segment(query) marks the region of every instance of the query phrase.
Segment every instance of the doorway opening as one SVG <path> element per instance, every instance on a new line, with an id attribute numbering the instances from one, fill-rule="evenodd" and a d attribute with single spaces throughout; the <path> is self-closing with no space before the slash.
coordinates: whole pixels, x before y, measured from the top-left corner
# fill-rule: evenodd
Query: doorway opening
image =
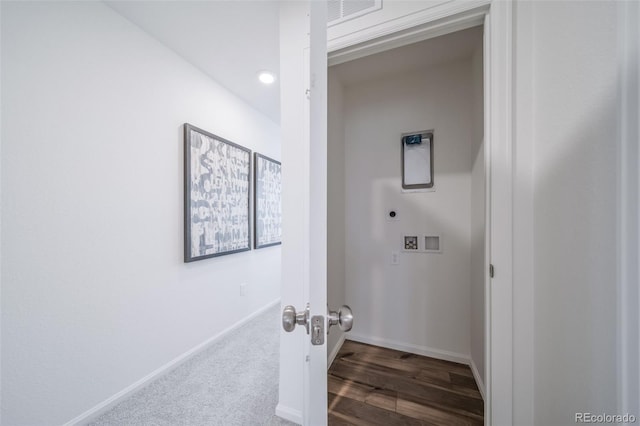
<path id="1" fill-rule="evenodd" d="M 484 141 L 483 26 L 476 26 L 331 66 L 328 73 L 327 298 L 329 306 L 351 305 L 355 318 L 353 330 L 346 335 L 333 328 L 328 336 L 329 390 L 329 418 L 371 408 L 373 412 L 403 421 L 457 418 L 482 424 L 485 374 L 485 310 L 487 221 L 486 216 L 486 194 L 487 158 Z M 402 151 L 407 143 L 402 135 L 420 134 L 428 129 L 431 133 L 432 187 L 415 189 L 402 188 Z M 349 407 L 341 414 L 338 407 Z"/>

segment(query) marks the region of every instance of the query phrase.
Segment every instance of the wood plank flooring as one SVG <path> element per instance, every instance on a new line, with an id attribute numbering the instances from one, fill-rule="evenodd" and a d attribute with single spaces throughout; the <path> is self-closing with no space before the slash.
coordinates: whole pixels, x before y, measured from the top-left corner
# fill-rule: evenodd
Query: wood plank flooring
<path id="1" fill-rule="evenodd" d="M 482 425 L 484 421 L 483 401 L 470 369 L 467 365 L 451 362 L 346 340 L 328 372 L 329 425 L 335 426 L 342 425 Z"/>

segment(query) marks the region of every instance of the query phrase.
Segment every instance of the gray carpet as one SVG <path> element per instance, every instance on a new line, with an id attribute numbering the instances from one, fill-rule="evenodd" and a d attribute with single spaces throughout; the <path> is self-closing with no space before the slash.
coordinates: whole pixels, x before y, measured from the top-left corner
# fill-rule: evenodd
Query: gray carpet
<path id="1" fill-rule="evenodd" d="M 137 425 L 170 426 L 187 425 L 191 426 L 208 425 L 294 425 L 274 415 L 278 397 L 280 309 L 277 305 L 267 311 L 198 354 L 182 365 L 148 385 L 95 420 L 89 425 Z"/>

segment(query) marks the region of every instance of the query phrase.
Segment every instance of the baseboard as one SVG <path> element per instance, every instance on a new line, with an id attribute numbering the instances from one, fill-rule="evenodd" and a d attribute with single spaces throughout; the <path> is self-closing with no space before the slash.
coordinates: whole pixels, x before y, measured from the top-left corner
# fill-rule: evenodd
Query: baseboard
<path id="1" fill-rule="evenodd" d="M 303 420 L 302 412 L 298 410 L 285 406 L 279 403 L 276 407 L 276 411 L 275 414 L 279 417 L 297 424 L 302 426 Z"/>
<path id="2" fill-rule="evenodd" d="M 128 397 L 151 382 L 168 373 L 222 338 L 279 303 L 280 299 L 271 302 L 245 318 L 239 321 L 179 356 L 102 402 L 71 420 L 63 425 L 66 426 L 79 426 L 88 424 L 112 408 L 124 399 Z"/>
<path id="3" fill-rule="evenodd" d="M 329 355 L 327 364 L 328 368 L 330 368 L 338 353 L 344 343 L 346 339 L 346 334 L 343 332 L 335 346 Z"/>
<path id="4" fill-rule="evenodd" d="M 350 333 L 349 334 L 346 339 L 363 343 L 380 346 L 402 351 L 430 357 L 469 365 L 470 363 L 470 356 L 465 354 L 461 354 L 453 352 L 422 346 L 399 342 L 377 337 L 366 336 Z"/>
<path id="5" fill-rule="evenodd" d="M 484 401 L 485 399 L 485 392 L 484 383 L 482 380 L 476 365 L 472 357 L 470 358 L 470 362 L 469 364 L 477 385 L 480 393 Z"/>

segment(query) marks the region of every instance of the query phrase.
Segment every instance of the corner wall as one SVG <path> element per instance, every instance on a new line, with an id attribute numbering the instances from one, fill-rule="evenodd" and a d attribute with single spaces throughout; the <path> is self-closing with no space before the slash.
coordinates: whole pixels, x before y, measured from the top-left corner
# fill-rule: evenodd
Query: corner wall
<path id="1" fill-rule="evenodd" d="M 472 133 L 471 160 L 472 164 L 471 175 L 471 231 L 470 300 L 470 355 L 473 368 L 479 376 L 480 381 L 478 385 L 484 397 L 485 369 L 485 292 L 486 267 L 485 250 L 486 237 L 485 233 L 486 205 L 485 172 L 484 115 L 483 72 L 483 47 L 481 39 L 473 54 L 471 62 L 471 75 L 473 88 L 472 109 Z"/>
<path id="2" fill-rule="evenodd" d="M 356 319 L 350 338 L 468 363 L 470 351 L 470 231 L 472 107 L 471 61 L 467 59 L 427 69 L 345 87 L 346 246 L 346 299 L 353 309 Z M 400 136 L 403 132 L 434 129 L 434 192 L 402 193 L 400 171 Z M 399 265 L 391 265 L 391 250 L 400 250 L 402 234 L 433 233 L 441 235 L 442 254 L 400 253 Z M 399 221 L 387 221 L 387 212 L 392 209 L 398 212 Z"/>
<path id="3" fill-rule="evenodd" d="M 533 6 L 532 99 L 522 99 L 533 103 L 532 132 L 534 192 L 533 197 L 534 317 L 534 424 L 567 424 L 575 422 L 575 412 L 618 414 L 616 389 L 617 359 L 616 343 L 617 327 L 616 275 L 617 259 L 616 231 L 617 179 L 617 54 L 618 33 L 617 6 L 615 2 L 534 2 Z"/>
<path id="4" fill-rule="evenodd" d="M 328 80 L 328 141 L 327 148 L 328 156 L 327 209 L 328 230 L 327 241 L 327 293 L 328 302 L 330 310 L 338 310 L 345 302 L 345 282 L 346 278 L 345 265 L 345 166 L 343 88 L 335 73 L 329 67 Z M 338 346 L 345 335 L 337 326 L 333 326 L 330 330 L 327 340 L 327 352 L 330 363 L 337 352 Z"/>
<path id="5" fill-rule="evenodd" d="M 280 158 L 280 128 L 100 2 L 2 2 L 2 423 L 10 425 L 61 424 L 65 423 L 280 297 L 280 246 L 183 264 L 183 215 L 182 124 L 186 121 L 274 158 Z M 248 296 L 240 297 L 239 283 L 247 283 Z"/>

